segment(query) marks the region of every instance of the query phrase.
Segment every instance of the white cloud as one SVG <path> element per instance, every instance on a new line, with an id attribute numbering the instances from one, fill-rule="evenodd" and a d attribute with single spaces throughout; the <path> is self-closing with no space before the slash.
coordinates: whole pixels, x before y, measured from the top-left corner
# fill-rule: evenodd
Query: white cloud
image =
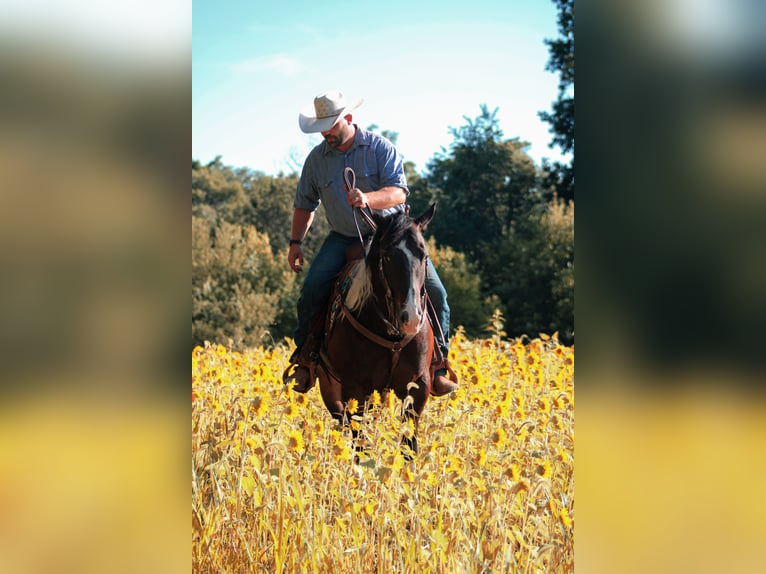
<path id="1" fill-rule="evenodd" d="M 235 72 L 242 73 L 250 73 L 273 72 L 286 77 L 293 77 L 302 69 L 302 65 L 299 60 L 284 54 L 272 54 L 252 59 L 244 60 L 233 64 L 232 68 Z"/>

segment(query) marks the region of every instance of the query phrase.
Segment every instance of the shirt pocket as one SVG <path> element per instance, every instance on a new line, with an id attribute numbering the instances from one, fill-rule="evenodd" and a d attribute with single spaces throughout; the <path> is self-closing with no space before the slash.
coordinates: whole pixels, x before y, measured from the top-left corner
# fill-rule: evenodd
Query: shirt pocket
<path id="1" fill-rule="evenodd" d="M 380 182 L 380 176 L 378 171 L 377 160 L 371 148 L 366 148 L 366 153 L 362 154 L 357 158 L 356 165 L 357 187 L 365 192 L 377 190 L 381 187 Z"/>
<path id="2" fill-rule="evenodd" d="M 319 192 L 320 198 L 322 198 L 326 201 L 329 197 L 337 195 L 344 192 L 343 182 L 337 177 L 329 177 L 329 176 L 319 181 Z"/>

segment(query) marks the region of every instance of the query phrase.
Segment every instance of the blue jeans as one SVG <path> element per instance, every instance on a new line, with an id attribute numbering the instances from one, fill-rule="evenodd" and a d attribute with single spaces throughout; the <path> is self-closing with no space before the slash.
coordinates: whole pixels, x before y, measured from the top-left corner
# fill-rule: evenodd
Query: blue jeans
<path id="1" fill-rule="evenodd" d="M 312 261 L 301 289 L 301 294 L 297 302 L 298 325 L 294 333 L 294 338 L 297 348 L 302 347 L 308 335 L 312 320 L 322 309 L 330 296 L 335 278 L 345 264 L 345 253 L 347 248 L 359 242 L 358 237 L 347 237 L 335 232 L 330 232 Z M 437 326 L 434 327 L 436 341 L 446 356 L 448 352 L 450 311 L 447 301 L 447 293 L 429 257 L 426 284 L 426 290 L 431 301 L 444 335 L 443 339 Z"/>

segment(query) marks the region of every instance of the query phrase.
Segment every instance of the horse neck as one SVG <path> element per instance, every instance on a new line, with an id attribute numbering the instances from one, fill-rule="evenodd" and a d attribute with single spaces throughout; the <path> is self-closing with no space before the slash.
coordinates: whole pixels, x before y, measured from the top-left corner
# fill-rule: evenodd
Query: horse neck
<path id="1" fill-rule="evenodd" d="M 393 325 L 392 318 L 386 316 L 388 312 L 385 303 L 385 294 L 379 286 L 377 294 L 373 284 L 373 273 L 380 273 L 363 258 L 352 271 L 350 285 L 345 298 L 345 305 L 352 311 L 359 321 L 372 331 L 380 334 L 388 333 Z M 385 277 L 378 277 L 378 283 L 384 285 Z"/>
<path id="2" fill-rule="evenodd" d="M 368 303 L 372 296 L 372 284 L 370 271 L 365 260 L 361 259 L 353 268 L 350 275 L 350 285 L 345 297 L 345 304 L 352 312 L 359 313 Z"/>

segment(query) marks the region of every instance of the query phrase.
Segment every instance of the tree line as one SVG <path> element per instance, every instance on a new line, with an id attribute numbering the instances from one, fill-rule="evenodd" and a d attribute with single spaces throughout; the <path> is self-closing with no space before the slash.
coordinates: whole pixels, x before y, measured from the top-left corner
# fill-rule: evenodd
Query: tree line
<path id="1" fill-rule="evenodd" d="M 509 337 L 558 332 L 562 341 L 573 343 L 574 255 L 573 200 L 566 201 L 558 197 L 549 166 L 537 167 L 527 152 L 528 145 L 517 138 L 504 139 L 494 111 L 483 105 L 479 117 L 452 131 L 454 143 L 429 161 L 424 175 L 416 173 L 414 164 L 406 163 L 412 215 L 419 214 L 435 201 L 438 213 L 426 231 L 430 255 L 447 289 L 454 327 L 463 326 L 468 336 L 482 336 L 498 309 L 505 319 L 505 331 Z M 287 264 L 287 252 L 297 174 L 271 176 L 250 169 L 227 166 L 218 157 L 206 165 L 192 161 L 192 345 L 201 344 L 206 340 L 228 343 L 238 347 L 276 343 L 291 335 L 296 323 L 295 307 L 302 278 L 292 273 Z M 304 252 L 310 261 L 328 231 L 323 215 L 318 214 L 306 239 Z M 385 132 L 395 142 L 396 133 Z"/>

